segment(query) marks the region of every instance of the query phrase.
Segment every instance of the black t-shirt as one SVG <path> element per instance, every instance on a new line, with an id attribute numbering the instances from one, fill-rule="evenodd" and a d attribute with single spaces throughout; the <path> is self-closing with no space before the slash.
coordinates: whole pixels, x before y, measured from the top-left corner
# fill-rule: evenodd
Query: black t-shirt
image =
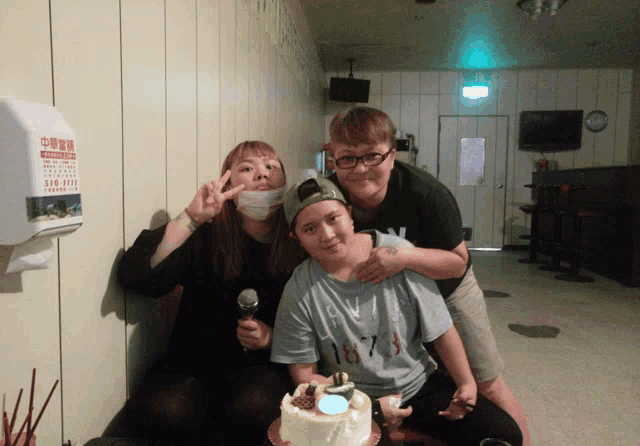
<path id="1" fill-rule="evenodd" d="M 163 237 L 166 225 L 153 231 L 144 230 L 123 256 L 120 271 L 120 278 L 126 287 L 143 295 L 156 298 L 166 295 L 179 285 L 184 287 L 176 321 L 170 338 L 168 359 L 172 367 L 205 380 L 213 380 L 219 373 L 228 374 L 244 368 L 258 357 L 268 361 L 269 352 L 252 353 L 252 361 L 248 360 L 236 336 L 237 322 L 240 316 L 237 307 L 237 299 L 240 292 L 247 288 L 256 289 L 259 299 L 259 308 L 254 317 L 272 327 L 284 286 L 291 274 L 273 277 L 268 271 L 267 261 L 271 245 L 258 242 L 246 235 L 246 259 L 241 274 L 233 280 L 226 280 L 215 273 L 213 267 L 213 251 L 214 235 L 208 223 L 202 226 L 155 268 L 151 268 L 150 259 Z"/>
<path id="2" fill-rule="evenodd" d="M 448 188 L 427 172 L 396 160 L 390 178 L 385 198 L 373 215 L 366 217 L 357 210 L 355 204 L 353 213 L 356 232 L 368 229 L 376 229 L 381 232 L 397 235 L 411 242 L 417 247 L 439 249 L 451 251 L 464 240 L 461 215 L 455 198 Z M 443 280 L 435 280 L 440 291 L 445 299 L 458 287 L 464 275 L 460 278 Z M 336 173 L 328 178 L 339 186 L 347 198 L 349 194 L 339 184 Z M 470 254 L 467 269 L 471 264 Z"/>

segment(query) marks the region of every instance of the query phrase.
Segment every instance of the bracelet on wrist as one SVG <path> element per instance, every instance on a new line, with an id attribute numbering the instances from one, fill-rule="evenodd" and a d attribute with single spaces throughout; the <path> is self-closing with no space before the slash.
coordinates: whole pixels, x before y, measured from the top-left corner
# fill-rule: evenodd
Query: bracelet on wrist
<path id="1" fill-rule="evenodd" d="M 196 228 L 200 226 L 200 224 L 193 215 L 189 212 L 187 208 L 185 208 L 184 211 L 185 213 L 193 223 L 194 224 Z"/>
<path id="2" fill-rule="evenodd" d="M 379 400 L 374 398 L 371 398 L 372 406 L 372 418 L 378 423 L 384 423 L 384 415 L 382 411 L 381 405 Z"/>

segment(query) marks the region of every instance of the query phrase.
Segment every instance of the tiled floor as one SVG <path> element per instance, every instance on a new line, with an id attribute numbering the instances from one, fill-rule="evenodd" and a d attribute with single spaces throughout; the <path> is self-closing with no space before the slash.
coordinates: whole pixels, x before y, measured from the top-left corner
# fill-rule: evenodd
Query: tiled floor
<path id="1" fill-rule="evenodd" d="M 526 257 L 526 252 L 509 251 L 495 252 L 472 251 L 474 271 L 482 289 L 509 293 L 511 297 L 486 297 L 488 312 L 501 353 L 506 362 L 505 379 L 522 404 L 527 415 L 533 445 L 640 445 L 640 288 L 630 288 L 589 272 L 583 272 L 596 278 L 594 283 L 571 283 L 554 279 L 555 273 L 539 271 L 537 265 L 520 264 L 516 259 Z M 509 324 L 554 326 L 561 330 L 556 338 L 531 338 L 510 331 Z"/>

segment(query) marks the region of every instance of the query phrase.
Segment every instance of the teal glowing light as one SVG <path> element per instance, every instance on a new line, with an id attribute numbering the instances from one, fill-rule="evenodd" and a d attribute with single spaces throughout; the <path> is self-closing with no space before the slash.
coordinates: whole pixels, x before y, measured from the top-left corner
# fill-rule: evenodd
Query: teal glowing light
<path id="1" fill-rule="evenodd" d="M 467 47 L 464 51 L 462 56 L 462 60 L 465 66 L 472 68 L 487 68 L 495 66 L 495 62 L 492 57 L 491 50 L 488 45 L 484 41 L 479 39 L 479 40 L 468 42 Z"/>
<path id="2" fill-rule="evenodd" d="M 487 97 L 489 94 L 489 86 L 471 85 L 468 86 L 463 86 L 462 91 L 463 97 L 471 99 L 477 99 Z"/>
<path id="3" fill-rule="evenodd" d="M 328 395 L 320 399 L 318 403 L 318 409 L 322 412 L 328 415 L 332 415 L 339 414 L 345 412 L 348 408 L 349 404 L 347 400 L 343 397 L 338 395 Z"/>
<path id="4" fill-rule="evenodd" d="M 508 29 L 505 17 L 498 15 L 490 9 L 490 2 L 459 2 L 458 20 L 455 24 L 455 39 L 447 58 L 448 65 L 462 70 L 477 70 L 492 71 L 498 68 L 513 66 L 515 61 L 511 55 L 512 51 L 507 51 L 506 42 L 510 41 L 509 34 L 504 31 Z"/>

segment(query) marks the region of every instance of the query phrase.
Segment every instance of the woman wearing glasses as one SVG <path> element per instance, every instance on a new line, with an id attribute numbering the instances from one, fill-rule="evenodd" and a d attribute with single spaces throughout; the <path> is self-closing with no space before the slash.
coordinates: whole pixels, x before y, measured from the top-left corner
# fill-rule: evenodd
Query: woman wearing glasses
<path id="1" fill-rule="evenodd" d="M 464 240 L 460 211 L 453 195 L 443 184 L 426 172 L 395 160 L 396 128 L 388 115 L 379 110 L 367 107 L 355 107 L 338 112 L 330 124 L 331 141 L 329 149 L 336 163 L 336 172 L 329 178 L 339 186 L 350 202 L 356 232 L 371 229 L 400 236 L 413 243 L 416 247 L 388 250 L 382 247 L 374 248 L 370 257 L 357 268 L 356 276 L 359 280 L 377 283 L 404 269 L 410 269 L 436 281 L 464 345 L 480 393 L 510 414 L 515 419 L 523 434 L 525 446 L 530 442 L 523 410 L 501 376 L 504 364 L 499 354 L 488 317 L 483 294 L 476 281 L 471 265 L 471 259 Z"/>

